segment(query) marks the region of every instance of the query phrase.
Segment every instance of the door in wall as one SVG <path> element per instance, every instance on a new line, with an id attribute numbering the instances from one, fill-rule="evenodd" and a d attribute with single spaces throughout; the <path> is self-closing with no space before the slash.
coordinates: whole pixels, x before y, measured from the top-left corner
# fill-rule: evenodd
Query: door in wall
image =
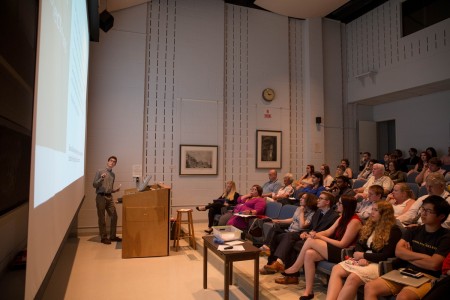
<path id="1" fill-rule="evenodd" d="M 389 120 L 376 123 L 377 131 L 377 139 L 378 151 L 379 155 L 378 159 L 383 159 L 384 153 L 392 153 L 396 148 L 396 139 L 395 120 Z"/>

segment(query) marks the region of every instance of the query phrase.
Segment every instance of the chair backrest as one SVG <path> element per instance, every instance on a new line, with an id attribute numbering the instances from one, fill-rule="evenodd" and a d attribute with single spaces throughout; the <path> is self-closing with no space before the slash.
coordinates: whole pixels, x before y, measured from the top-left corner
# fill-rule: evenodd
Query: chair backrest
<path id="1" fill-rule="evenodd" d="M 266 205 L 265 215 L 270 218 L 277 218 L 281 209 L 282 205 L 281 203 L 277 202 L 268 202 Z"/>
<path id="2" fill-rule="evenodd" d="M 282 207 L 279 213 L 278 219 L 285 219 L 292 218 L 295 212 L 298 207 L 299 206 L 293 205 L 288 204 L 283 206 Z"/>
<path id="3" fill-rule="evenodd" d="M 354 180 L 352 188 L 354 189 L 362 187 L 367 181 L 365 180 L 359 179 L 355 179 L 357 180 Z"/>
<path id="4" fill-rule="evenodd" d="M 415 183 L 415 180 L 419 173 L 417 172 L 412 172 L 409 174 L 407 174 L 407 182 L 414 183 Z"/>
<path id="5" fill-rule="evenodd" d="M 414 194 L 415 195 L 415 199 L 417 199 L 419 196 L 419 187 L 417 183 L 406 182 L 406 183 L 410 188 Z"/>
<path id="6" fill-rule="evenodd" d="M 419 189 L 418 197 L 420 197 L 428 194 L 428 190 L 427 190 L 426 186 L 421 186 Z"/>

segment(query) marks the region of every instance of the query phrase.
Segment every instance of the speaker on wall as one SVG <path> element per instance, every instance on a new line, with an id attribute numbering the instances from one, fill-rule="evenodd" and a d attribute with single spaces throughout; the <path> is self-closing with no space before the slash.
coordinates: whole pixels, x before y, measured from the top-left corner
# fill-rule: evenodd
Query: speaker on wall
<path id="1" fill-rule="evenodd" d="M 105 9 L 101 14 L 100 12 L 99 21 L 99 26 L 104 32 L 108 32 L 113 26 L 114 22 L 114 17 Z"/>

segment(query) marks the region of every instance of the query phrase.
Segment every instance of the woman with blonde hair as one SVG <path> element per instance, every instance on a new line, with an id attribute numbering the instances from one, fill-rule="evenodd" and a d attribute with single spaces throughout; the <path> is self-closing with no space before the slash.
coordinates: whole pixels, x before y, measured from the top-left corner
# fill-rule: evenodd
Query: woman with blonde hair
<path id="1" fill-rule="evenodd" d="M 213 200 L 213 202 L 205 206 L 198 206 L 195 208 L 199 211 L 204 211 L 208 210 L 208 229 L 204 231 L 207 233 L 212 233 L 213 229 L 212 228 L 214 220 L 215 215 L 220 214 L 223 207 L 228 207 L 232 210 L 232 206 L 236 205 L 238 197 L 241 196 L 236 191 L 236 185 L 234 181 L 226 181 L 225 189 L 221 196 L 217 199 Z"/>
<path id="2" fill-rule="evenodd" d="M 394 187 L 391 193 L 388 195 L 386 200 L 392 204 L 394 211 L 394 216 L 397 218 L 407 212 L 415 202 L 413 193 L 409 186 L 405 183 L 397 183 Z"/>
<path id="3" fill-rule="evenodd" d="M 382 261 L 395 256 L 395 248 L 402 235 L 401 231 L 396 224 L 396 220 L 394 216 L 394 211 L 392 207 L 388 202 L 380 200 L 373 204 L 371 215 L 360 231 L 360 235 L 353 254 L 353 256 L 333 267 L 329 283 L 326 300 L 343 299 L 355 299 L 358 287 L 370 281 L 379 277 L 378 266 L 378 262 Z"/>

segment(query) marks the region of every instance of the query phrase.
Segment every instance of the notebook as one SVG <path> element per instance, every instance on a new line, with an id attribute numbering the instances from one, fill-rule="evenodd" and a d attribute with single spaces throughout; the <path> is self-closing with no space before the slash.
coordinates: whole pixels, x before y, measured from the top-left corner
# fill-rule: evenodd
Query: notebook
<path id="1" fill-rule="evenodd" d="M 414 287 L 418 287 L 427 282 L 431 279 L 425 276 L 424 276 L 420 278 L 416 278 L 409 276 L 408 276 L 401 274 L 399 270 L 394 270 L 392 271 L 387 273 L 381 276 L 382 278 L 402 284 Z"/>

